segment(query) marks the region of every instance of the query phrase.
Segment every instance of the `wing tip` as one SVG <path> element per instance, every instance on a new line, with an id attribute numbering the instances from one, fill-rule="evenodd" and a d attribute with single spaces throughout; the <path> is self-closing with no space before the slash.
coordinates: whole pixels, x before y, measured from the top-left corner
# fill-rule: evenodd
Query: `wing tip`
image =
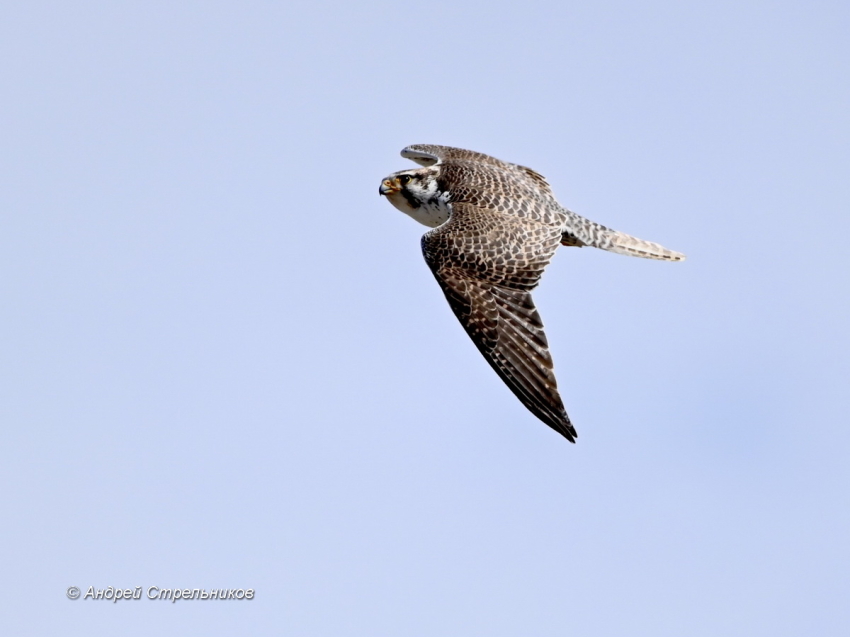
<path id="1" fill-rule="evenodd" d="M 422 149 L 428 147 L 425 145 L 414 144 L 406 147 L 401 150 L 400 155 L 404 158 L 409 159 L 423 166 L 430 166 L 439 163 L 440 159 L 437 155 Z"/>
<path id="2" fill-rule="evenodd" d="M 578 436 L 577 432 L 573 425 L 568 421 L 565 423 L 557 423 L 561 426 L 557 427 L 550 425 L 556 432 L 560 434 L 565 438 L 571 443 L 575 444 Z"/>

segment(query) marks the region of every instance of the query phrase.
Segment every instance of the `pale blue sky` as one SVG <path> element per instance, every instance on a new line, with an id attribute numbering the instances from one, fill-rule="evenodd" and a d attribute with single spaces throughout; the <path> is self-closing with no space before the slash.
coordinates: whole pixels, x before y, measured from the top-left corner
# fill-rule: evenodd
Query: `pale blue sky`
<path id="1" fill-rule="evenodd" d="M 846 3 L 498 2 L 247 3 L 149 2 L 6 3 L 0 23 L 0 266 L 2 539 L 0 629 L 4 635 L 611 636 L 845 636 L 850 630 L 850 361 L 848 255 L 850 184 L 850 9 Z M 572 446 L 528 413 L 490 370 L 454 318 L 419 252 L 423 229 L 376 195 L 382 176 L 412 165 L 397 154 L 411 142 L 462 146 L 531 166 L 548 177 L 562 203 L 593 220 L 687 253 L 685 264 L 650 262 L 587 249 L 561 250 L 536 293 L 579 444 Z M 254 601 L 110 602 L 66 599 L 69 587 L 254 588 Z"/>

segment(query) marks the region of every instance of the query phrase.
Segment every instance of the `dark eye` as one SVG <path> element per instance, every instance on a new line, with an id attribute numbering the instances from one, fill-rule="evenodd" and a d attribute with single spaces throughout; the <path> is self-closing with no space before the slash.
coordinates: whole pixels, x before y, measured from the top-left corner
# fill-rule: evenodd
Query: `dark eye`
<path id="1" fill-rule="evenodd" d="M 403 186 L 410 182 L 411 178 L 411 176 L 406 174 L 399 176 L 399 183 Z"/>

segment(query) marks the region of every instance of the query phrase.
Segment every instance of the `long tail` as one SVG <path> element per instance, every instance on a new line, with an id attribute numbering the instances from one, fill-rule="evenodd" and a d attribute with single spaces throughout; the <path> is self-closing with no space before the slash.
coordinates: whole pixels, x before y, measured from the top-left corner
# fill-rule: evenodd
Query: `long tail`
<path id="1" fill-rule="evenodd" d="M 570 211 L 565 209 L 567 216 L 567 224 L 562 236 L 561 244 L 571 246 L 589 246 L 629 256 L 671 261 L 682 261 L 686 258 L 684 254 L 665 248 L 659 244 L 647 241 L 613 230 L 582 217 Z"/>

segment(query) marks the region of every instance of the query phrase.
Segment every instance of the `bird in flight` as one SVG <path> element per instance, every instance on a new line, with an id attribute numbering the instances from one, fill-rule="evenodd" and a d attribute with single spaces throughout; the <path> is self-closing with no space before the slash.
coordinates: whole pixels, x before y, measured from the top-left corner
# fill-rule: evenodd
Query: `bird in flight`
<path id="1" fill-rule="evenodd" d="M 401 155 L 423 167 L 395 172 L 382 180 L 379 191 L 398 209 L 431 229 L 421 239 L 423 255 L 459 321 L 489 364 L 518 398 L 539 419 L 573 443 L 577 435 L 558 391 L 546 335 L 530 294 L 559 246 L 593 247 L 625 255 L 670 261 L 684 261 L 685 255 L 608 228 L 580 216 L 559 205 L 545 177 L 527 167 L 506 162 L 478 152 L 437 145 L 412 145 L 401 150 Z"/>

